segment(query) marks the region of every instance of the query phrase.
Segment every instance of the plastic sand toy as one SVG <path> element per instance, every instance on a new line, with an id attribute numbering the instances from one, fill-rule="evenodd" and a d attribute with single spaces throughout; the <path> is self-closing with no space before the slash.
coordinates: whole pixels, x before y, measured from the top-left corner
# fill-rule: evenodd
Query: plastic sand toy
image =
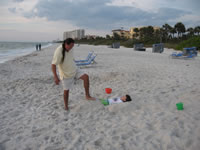
<path id="1" fill-rule="evenodd" d="M 105 92 L 108 94 L 111 94 L 112 93 L 112 89 L 110 88 L 105 88 Z"/>
<path id="2" fill-rule="evenodd" d="M 184 108 L 183 107 L 183 103 L 181 102 L 176 104 L 177 108 L 177 110 L 183 110 Z"/>

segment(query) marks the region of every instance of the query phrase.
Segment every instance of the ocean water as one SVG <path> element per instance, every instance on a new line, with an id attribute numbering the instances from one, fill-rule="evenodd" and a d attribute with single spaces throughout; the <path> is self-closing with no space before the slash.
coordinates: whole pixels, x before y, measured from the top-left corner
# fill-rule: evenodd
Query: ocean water
<path id="1" fill-rule="evenodd" d="M 34 51 L 36 51 L 36 44 L 40 44 L 39 43 L 33 42 L 1 42 L 0 40 L 0 63 L 4 63 L 4 62 L 15 58 L 21 56 L 29 54 L 33 52 Z M 41 48 L 45 48 L 48 47 L 52 45 L 52 43 L 41 43 Z"/>

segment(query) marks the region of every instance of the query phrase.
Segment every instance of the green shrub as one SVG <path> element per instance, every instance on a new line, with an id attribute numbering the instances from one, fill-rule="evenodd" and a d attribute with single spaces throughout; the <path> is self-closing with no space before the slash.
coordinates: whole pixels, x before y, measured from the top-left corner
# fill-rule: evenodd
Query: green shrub
<path id="1" fill-rule="evenodd" d="M 188 47 L 195 47 L 199 48 L 200 46 L 200 36 L 195 36 L 197 37 L 193 37 L 187 40 L 180 42 L 176 47 L 176 49 L 181 50 L 183 50 L 183 48 Z"/>

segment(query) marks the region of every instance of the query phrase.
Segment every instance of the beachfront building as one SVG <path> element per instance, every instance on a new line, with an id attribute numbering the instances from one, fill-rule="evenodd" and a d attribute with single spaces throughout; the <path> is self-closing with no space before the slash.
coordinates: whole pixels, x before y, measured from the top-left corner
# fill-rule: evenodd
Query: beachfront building
<path id="1" fill-rule="evenodd" d="M 99 37 L 100 36 L 94 35 L 85 35 L 85 38 L 89 40 L 90 39 L 95 39 Z"/>
<path id="2" fill-rule="evenodd" d="M 139 36 L 138 35 L 140 28 L 143 28 L 141 27 L 133 27 L 131 28 L 130 29 L 130 38 L 138 38 Z M 138 32 L 137 33 L 137 31 L 138 31 Z"/>
<path id="3" fill-rule="evenodd" d="M 149 27 L 147 26 L 144 26 L 140 27 L 133 27 L 129 29 L 131 30 L 127 31 L 122 29 L 118 29 L 112 30 L 113 35 L 113 37 L 115 33 L 116 34 L 120 36 L 118 37 L 130 39 L 134 38 L 139 39 L 140 38 L 140 34 L 138 33 L 140 33 L 140 29 L 145 27 Z M 160 30 L 160 27 L 155 26 L 153 27 L 154 31 L 159 30 Z"/>
<path id="4" fill-rule="evenodd" d="M 122 38 L 127 38 L 127 40 L 130 36 L 130 32 L 122 29 L 114 29 L 116 30 L 112 30 L 113 35 L 113 37 L 115 33 L 116 34 L 120 36 Z"/>
<path id="5" fill-rule="evenodd" d="M 139 38 L 139 31 L 142 27 L 143 28 L 148 26 L 144 26 L 140 27 L 134 27 L 130 28 L 130 37 L 128 38 Z M 154 31 L 159 30 L 160 30 L 160 27 L 155 26 L 153 27 Z"/>
<path id="6" fill-rule="evenodd" d="M 79 30 L 68 31 L 64 32 L 63 35 L 63 40 L 68 39 L 66 38 L 80 39 L 84 38 L 85 36 L 85 30 L 83 29 L 77 29 Z"/>

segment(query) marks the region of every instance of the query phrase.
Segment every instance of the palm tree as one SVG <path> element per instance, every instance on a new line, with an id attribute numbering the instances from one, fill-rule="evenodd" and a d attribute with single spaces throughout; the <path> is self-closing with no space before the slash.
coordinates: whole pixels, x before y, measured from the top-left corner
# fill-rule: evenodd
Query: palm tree
<path id="1" fill-rule="evenodd" d="M 167 34 L 168 36 L 170 34 L 170 30 L 173 28 L 168 24 L 166 22 L 166 24 L 162 26 L 162 27 Z"/>
<path id="2" fill-rule="evenodd" d="M 163 43 L 164 42 L 166 42 L 168 38 L 168 34 L 166 30 L 166 26 L 165 28 L 164 24 L 160 30 Z"/>
<path id="3" fill-rule="evenodd" d="M 174 34 L 177 33 L 175 28 L 172 27 L 170 31 L 170 32 L 173 36 L 174 39 Z"/>
<path id="4" fill-rule="evenodd" d="M 143 27 L 139 29 L 140 35 L 140 39 L 143 39 L 145 37 L 145 33 L 146 27 Z"/>
<path id="5" fill-rule="evenodd" d="M 121 39 L 119 34 L 115 33 L 113 35 L 114 40 L 120 40 Z"/>
<path id="6" fill-rule="evenodd" d="M 200 30 L 200 26 L 196 26 L 194 29 L 194 33 L 197 33 L 199 36 Z"/>
<path id="7" fill-rule="evenodd" d="M 194 35 L 194 29 L 191 27 L 187 29 L 187 32 L 189 32 L 189 35 L 192 36 Z"/>
<path id="8" fill-rule="evenodd" d="M 136 32 L 135 37 L 138 37 L 139 33 L 138 35 L 139 31 L 139 29 L 138 28 L 134 28 L 134 30 L 135 34 Z"/>
<path id="9" fill-rule="evenodd" d="M 181 37 L 183 33 L 185 33 L 186 29 L 185 31 L 185 27 L 183 23 L 179 22 L 177 23 L 176 23 L 174 27 L 176 30 L 178 34 L 178 36 L 179 38 L 181 34 Z"/>
<path id="10" fill-rule="evenodd" d="M 106 37 L 106 39 L 110 39 L 110 35 L 107 34 Z"/>
<path id="11" fill-rule="evenodd" d="M 148 37 L 152 37 L 154 32 L 154 30 L 152 26 L 148 26 L 146 32 L 148 33 L 146 33 Z"/>
<path id="12" fill-rule="evenodd" d="M 154 31 L 154 36 L 155 42 L 159 42 L 162 43 L 162 34 L 161 29 L 158 29 Z"/>

